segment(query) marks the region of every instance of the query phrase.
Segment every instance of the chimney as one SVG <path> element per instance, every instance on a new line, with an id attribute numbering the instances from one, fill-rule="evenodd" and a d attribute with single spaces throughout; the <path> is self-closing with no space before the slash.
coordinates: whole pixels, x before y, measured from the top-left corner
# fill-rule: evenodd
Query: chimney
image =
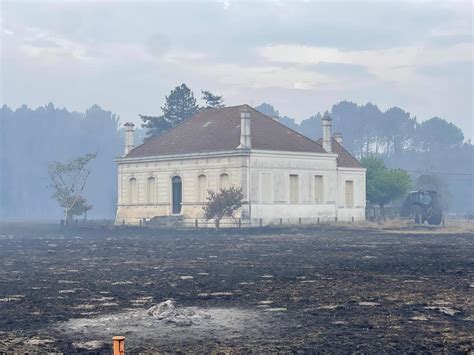
<path id="1" fill-rule="evenodd" d="M 322 119 L 323 140 L 322 144 L 323 148 L 326 152 L 330 153 L 332 152 L 331 135 L 331 123 L 332 119 L 329 115 L 328 113 L 325 113 Z"/>
<path id="2" fill-rule="evenodd" d="M 132 122 L 128 122 L 124 124 L 125 130 L 125 154 L 123 155 L 127 155 L 134 147 L 134 125 Z"/>
<path id="3" fill-rule="evenodd" d="M 337 132 L 338 133 L 334 133 L 333 137 L 339 144 L 340 145 L 342 146 L 343 142 L 343 138 L 341 133 Z"/>
<path id="4" fill-rule="evenodd" d="M 238 147 L 240 149 L 250 149 L 251 147 L 251 127 L 250 112 L 247 105 L 245 105 L 240 111 L 241 122 L 240 127 L 241 127 L 240 144 Z"/>

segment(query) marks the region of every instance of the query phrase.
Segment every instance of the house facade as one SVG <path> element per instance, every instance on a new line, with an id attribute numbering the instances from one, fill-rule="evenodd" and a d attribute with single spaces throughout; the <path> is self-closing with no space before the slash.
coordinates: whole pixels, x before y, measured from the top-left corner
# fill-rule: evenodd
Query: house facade
<path id="1" fill-rule="evenodd" d="M 240 218 L 242 225 L 266 225 L 274 223 L 315 223 L 317 219 L 321 221 L 359 221 L 365 219 L 365 170 L 343 147 L 340 135 L 331 136 L 331 118 L 323 117 L 323 138 L 319 141 L 314 141 L 292 130 L 275 120 L 246 105 L 216 109 L 206 109 L 160 136 L 152 139 L 137 147 L 133 148 L 133 123 L 125 124 L 125 156 L 115 159 L 118 166 L 118 199 L 116 224 L 133 224 L 169 216 L 181 216 L 185 224 L 193 225 L 198 218 L 200 225 L 213 222 L 203 220 L 203 207 L 209 190 L 217 190 L 231 186 L 241 187 L 245 196 L 242 207 L 234 218 Z M 238 223 L 235 219 L 220 222 L 222 226 Z"/>

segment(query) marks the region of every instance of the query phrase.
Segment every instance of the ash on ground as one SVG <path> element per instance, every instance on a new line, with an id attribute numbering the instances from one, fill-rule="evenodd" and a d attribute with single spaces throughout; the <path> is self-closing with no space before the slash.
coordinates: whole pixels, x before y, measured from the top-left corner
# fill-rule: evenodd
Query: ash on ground
<path id="1" fill-rule="evenodd" d="M 154 317 L 166 323 L 174 324 L 178 326 L 191 326 L 192 324 L 196 324 L 203 320 L 212 318 L 210 314 L 204 311 L 200 310 L 195 307 L 177 308 L 174 301 L 170 300 L 167 300 L 151 307 L 145 312 L 149 316 Z"/>
<path id="2" fill-rule="evenodd" d="M 130 310 L 111 315 L 99 316 L 95 318 L 87 318 L 71 319 L 56 326 L 57 331 L 69 338 L 81 338 L 90 344 L 93 340 L 98 343 L 109 341 L 115 335 L 124 335 L 128 338 L 127 343 L 132 344 L 144 344 L 151 340 L 156 344 L 183 343 L 198 340 L 204 341 L 209 340 L 228 340 L 242 337 L 248 338 L 255 334 L 262 335 L 268 328 L 268 317 L 257 310 L 234 308 L 218 308 L 178 307 L 173 300 L 168 300 L 146 309 Z"/>

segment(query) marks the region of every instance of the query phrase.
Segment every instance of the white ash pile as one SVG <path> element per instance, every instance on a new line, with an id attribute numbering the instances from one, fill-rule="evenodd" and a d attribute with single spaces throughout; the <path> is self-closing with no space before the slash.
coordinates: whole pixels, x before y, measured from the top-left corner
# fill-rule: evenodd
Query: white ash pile
<path id="1" fill-rule="evenodd" d="M 76 344 L 76 348 L 86 349 L 86 346 L 92 347 L 94 341 L 109 342 L 111 334 L 126 334 L 129 346 L 132 340 L 138 347 L 147 342 L 152 342 L 156 345 L 194 341 L 200 342 L 207 339 L 235 339 L 243 336 L 251 338 L 263 336 L 254 330 L 271 330 L 268 312 L 265 314 L 256 309 L 245 309 L 232 307 L 226 308 L 181 307 L 171 300 L 167 300 L 148 308 L 125 310 L 121 312 L 99 315 L 95 317 L 73 318 L 66 321 L 57 323 L 54 327 L 62 336 L 74 339 L 80 339 L 87 344 Z"/>
<path id="2" fill-rule="evenodd" d="M 208 319 L 211 317 L 208 313 L 200 312 L 196 313 L 196 309 L 192 307 L 181 308 L 177 308 L 175 302 L 171 300 L 167 300 L 151 307 L 146 311 L 148 315 L 160 320 L 180 326 L 191 326 L 193 323 L 193 321 L 197 321 L 203 319 Z"/>

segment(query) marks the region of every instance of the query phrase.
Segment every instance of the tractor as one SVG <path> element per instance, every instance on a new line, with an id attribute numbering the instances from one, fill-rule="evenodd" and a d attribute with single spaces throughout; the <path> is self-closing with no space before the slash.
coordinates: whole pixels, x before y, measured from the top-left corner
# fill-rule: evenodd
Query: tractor
<path id="1" fill-rule="evenodd" d="M 426 220 L 431 225 L 439 225 L 442 221 L 442 210 L 438 198 L 437 192 L 429 190 L 416 190 L 408 193 L 401 208 L 400 213 L 400 217 L 409 217 L 414 218 L 415 223 L 420 224 L 424 224 Z"/>

